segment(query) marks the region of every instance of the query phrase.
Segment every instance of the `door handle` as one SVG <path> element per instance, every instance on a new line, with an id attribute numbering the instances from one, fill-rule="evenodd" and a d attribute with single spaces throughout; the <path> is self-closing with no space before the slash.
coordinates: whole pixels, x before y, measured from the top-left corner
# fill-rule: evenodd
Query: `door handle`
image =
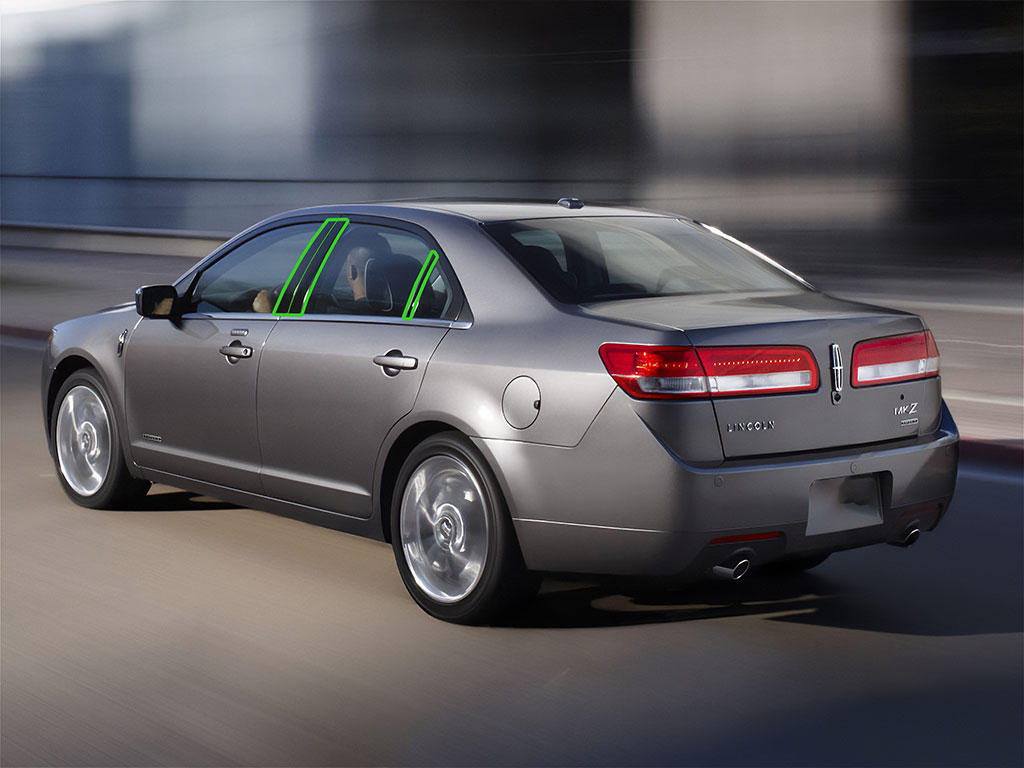
<path id="1" fill-rule="evenodd" d="M 253 351 L 251 347 L 234 344 L 220 347 L 219 352 L 224 355 L 230 358 L 251 358 Z"/>
<path id="2" fill-rule="evenodd" d="M 402 370 L 413 370 L 417 368 L 418 362 L 417 358 L 409 356 L 402 355 L 400 351 L 392 350 L 386 354 L 373 357 L 373 363 L 384 368 L 386 374 L 390 371 L 396 372 Z"/>

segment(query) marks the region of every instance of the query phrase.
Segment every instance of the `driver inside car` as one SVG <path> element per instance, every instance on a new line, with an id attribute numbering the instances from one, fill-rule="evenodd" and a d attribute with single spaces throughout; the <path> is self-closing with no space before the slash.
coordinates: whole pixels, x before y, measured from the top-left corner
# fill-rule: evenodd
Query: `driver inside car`
<path id="1" fill-rule="evenodd" d="M 338 272 L 330 270 L 331 262 L 340 263 L 351 290 L 351 298 L 336 295 L 331 291 L 331 296 L 336 302 L 344 302 L 349 310 L 358 313 L 370 311 L 366 304 L 367 296 L 365 279 L 366 267 L 374 258 L 386 261 L 392 256 L 392 250 L 387 240 L 376 232 L 356 232 L 349 238 L 343 237 L 339 244 L 338 252 L 332 253 L 328 260 L 323 277 L 337 281 Z M 279 292 L 271 289 L 261 289 L 252 302 L 253 311 L 259 313 L 270 313 L 273 309 Z"/>
<path id="2" fill-rule="evenodd" d="M 367 302 L 366 275 L 366 267 L 372 259 L 380 259 L 387 263 L 392 257 L 392 250 L 387 240 L 375 231 L 365 233 L 357 233 L 349 244 L 343 269 L 352 292 L 352 299 L 358 302 Z"/>

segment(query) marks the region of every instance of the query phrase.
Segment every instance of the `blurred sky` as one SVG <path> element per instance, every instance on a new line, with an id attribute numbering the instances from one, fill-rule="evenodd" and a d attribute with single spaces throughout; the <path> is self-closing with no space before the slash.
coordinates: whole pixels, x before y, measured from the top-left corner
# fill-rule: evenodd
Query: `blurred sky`
<path id="1" fill-rule="evenodd" d="M 911 221 L 939 227 L 968 220 L 1009 241 L 1019 240 L 1022 199 L 1022 4 L 991 2 L 226 2 L 4 2 L 0 35 L 0 220 L 229 232 L 282 209 L 315 203 L 439 195 L 578 197 L 652 205 L 711 220 L 782 226 L 873 227 Z"/>

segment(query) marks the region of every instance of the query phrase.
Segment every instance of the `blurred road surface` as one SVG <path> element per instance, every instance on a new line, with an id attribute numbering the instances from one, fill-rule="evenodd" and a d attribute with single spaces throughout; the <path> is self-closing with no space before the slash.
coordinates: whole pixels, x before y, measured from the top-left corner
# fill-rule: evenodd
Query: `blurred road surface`
<path id="1" fill-rule="evenodd" d="M 140 509 L 112 512 L 76 508 L 60 491 L 44 443 L 38 404 L 38 350 L 3 346 L 0 515 L 0 738 L 3 765 L 786 765 L 1020 765 L 1024 759 L 1022 527 L 1022 487 L 1017 477 L 981 468 L 962 472 L 957 497 L 944 524 L 909 551 L 883 546 L 835 555 L 816 571 L 799 577 L 697 585 L 671 591 L 549 580 L 533 608 L 506 627 L 462 628 L 431 620 L 407 598 L 386 545 L 157 486 Z"/>

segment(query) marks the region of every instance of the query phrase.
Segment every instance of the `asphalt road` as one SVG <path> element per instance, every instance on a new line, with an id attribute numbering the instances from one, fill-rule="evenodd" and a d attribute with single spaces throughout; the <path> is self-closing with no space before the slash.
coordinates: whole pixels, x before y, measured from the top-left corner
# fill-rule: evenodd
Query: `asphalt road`
<path id="1" fill-rule="evenodd" d="M 1024 760 L 1022 490 L 1019 476 L 967 467 L 945 524 L 908 551 L 885 546 L 838 554 L 814 572 L 793 578 L 696 585 L 674 591 L 549 580 L 532 608 L 504 627 L 464 628 L 431 620 L 405 595 L 388 546 L 158 486 L 141 509 L 113 512 L 81 509 L 63 497 L 44 445 L 38 405 L 38 352 L 18 346 L 3 346 L 0 416 L 0 741 L 3 765 L 745 765 L 1020 765 Z"/>

